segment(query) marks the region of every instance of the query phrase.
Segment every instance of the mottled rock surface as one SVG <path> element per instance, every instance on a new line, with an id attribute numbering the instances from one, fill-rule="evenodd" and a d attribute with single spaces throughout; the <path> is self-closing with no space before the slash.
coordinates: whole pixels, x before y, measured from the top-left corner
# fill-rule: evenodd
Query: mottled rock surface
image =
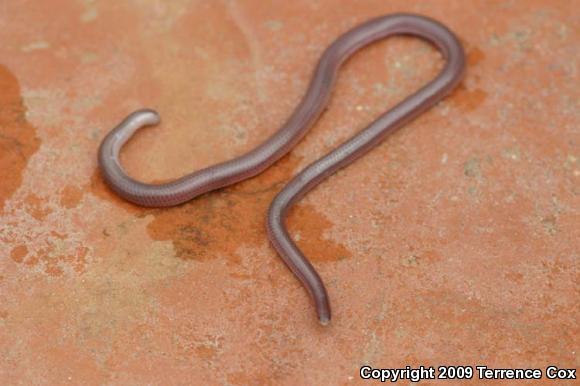
<path id="1" fill-rule="evenodd" d="M 159 0 L 137 1 L 0 1 L 0 380 L 2 384 L 98 385 L 191 384 L 218 385 L 365 385 L 358 376 L 359 366 L 402 367 L 406 365 L 483 364 L 493 367 L 579 367 L 579 177 L 579 17 L 577 1 L 402 1 L 367 0 L 225 1 Z M 282 124 L 304 92 L 315 63 L 325 47 L 341 33 L 367 18 L 399 11 L 422 13 L 444 22 L 461 37 L 470 63 L 465 81 L 456 92 L 353 165 L 328 179 L 297 206 L 288 222 L 291 232 L 326 281 L 335 317 L 329 327 L 318 326 L 311 300 L 268 243 L 264 221 L 269 201 L 291 176 L 365 126 L 372 119 L 437 74 L 443 59 L 431 45 L 409 37 L 392 38 L 369 47 L 348 62 L 341 73 L 329 110 L 291 153 L 262 175 L 171 209 L 145 209 L 123 202 L 106 188 L 97 170 L 96 153 L 101 138 L 130 111 L 145 106 L 159 110 L 164 124 L 142 131 L 124 150 L 122 160 L 132 176 L 147 181 L 164 181 L 240 154 L 257 145 Z"/>

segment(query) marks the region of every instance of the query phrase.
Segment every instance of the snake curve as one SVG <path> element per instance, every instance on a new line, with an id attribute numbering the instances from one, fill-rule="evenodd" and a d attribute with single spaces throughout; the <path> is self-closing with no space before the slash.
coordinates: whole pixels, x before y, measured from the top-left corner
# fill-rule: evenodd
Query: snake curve
<path id="1" fill-rule="evenodd" d="M 338 71 L 344 61 L 361 48 L 378 40 L 394 35 L 411 35 L 424 39 L 437 47 L 445 59 L 445 66 L 434 79 L 381 116 L 371 124 L 333 151 L 311 164 L 293 178 L 273 200 L 267 214 L 267 230 L 271 242 L 286 264 L 303 284 L 313 298 L 320 323 L 324 326 L 330 322 L 331 315 L 329 297 L 320 276 L 289 236 L 285 223 L 286 215 L 291 206 L 328 176 L 365 154 L 382 141 L 386 136 L 415 118 L 440 101 L 456 87 L 463 77 L 465 66 L 465 57 L 461 43 L 451 31 L 437 21 L 423 16 L 399 13 L 376 18 L 362 24 L 343 34 L 326 49 L 319 61 L 306 93 L 285 124 L 264 142 L 252 150 L 236 158 L 196 171 L 170 182 L 162 184 L 149 184 L 138 181 L 127 175 L 119 162 L 119 153 L 122 147 L 136 131 L 143 127 L 158 124 L 161 117 L 152 109 L 143 109 L 135 111 L 109 132 L 100 145 L 98 155 L 99 166 L 106 182 L 114 192 L 126 200 L 142 206 L 159 207 L 179 205 L 203 194 L 255 176 L 269 167 L 297 144 L 325 109 Z"/>

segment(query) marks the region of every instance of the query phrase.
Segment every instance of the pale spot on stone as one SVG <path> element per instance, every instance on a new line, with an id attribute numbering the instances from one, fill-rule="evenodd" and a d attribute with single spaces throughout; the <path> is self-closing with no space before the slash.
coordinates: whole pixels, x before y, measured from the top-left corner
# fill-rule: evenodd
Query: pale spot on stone
<path id="1" fill-rule="evenodd" d="M 98 60 L 98 56 L 96 53 L 92 52 L 86 52 L 82 54 L 81 58 L 81 62 L 84 64 L 88 64 L 96 62 Z"/>
<path id="2" fill-rule="evenodd" d="M 413 256 L 406 257 L 401 260 L 401 264 L 406 267 L 414 267 L 419 265 L 418 261 L 416 257 L 417 256 L 411 255 Z"/>
<path id="3" fill-rule="evenodd" d="M 580 175 L 580 171 L 576 168 L 577 162 L 578 161 L 577 157 L 571 154 L 569 155 L 568 155 L 563 165 L 566 170 L 573 170 L 572 172 L 575 177 L 579 176 Z"/>
<path id="4" fill-rule="evenodd" d="M 550 235 L 554 235 L 557 233 L 556 218 L 553 214 L 542 219 L 541 222 L 543 226 L 546 233 Z"/>
<path id="5" fill-rule="evenodd" d="M 270 21 L 266 21 L 264 24 L 267 28 L 273 31 L 278 31 L 283 28 L 284 24 L 284 23 L 278 20 L 268 20 Z"/>
<path id="6" fill-rule="evenodd" d="M 92 7 L 88 9 L 81 15 L 81 21 L 84 23 L 88 23 L 94 21 L 98 16 L 98 11 L 96 8 Z"/>
<path id="7" fill-rule="evenodd" d="M 208 60 L 209 59 L 209 55 L 207 51 L 202 48 L 198 47 L 194 47 L 193 50 L 196 55 L 204 60 Z"/>
<path id="8" fill-rule="evenodd" d="M 472 177 L 479 177 L 481 176 L 480 163 L 479 159 L 475 158 L 472 158 L 465 163 L 464 168 L 464 172 L 465 176 Z"/>
<path id="9" fill-rule="evenodd" d="M 560 24 L 558 28 L 558 34 L 562 40 L 568 38 L 569 33 L 569 29 L 567 25 L 564 24 Z"/>
<path id="10" fill-rule="evenodd" d="M 50 44 L 48 42 L 44 41 L 35 41 L 37 42 L 33 42 L 21 47 L 20 50 L 25 53 L 27 53 L 39 50 L 44 50 L 50 48 Z"/>
<path id="11" fill-rule="evenodd" d="M 519 149 L 515 148 L 507 148 L 509 149 L 504 149 L 503 152 L 502 151 L 504 157 L 512 160 L 516 161 L 520 159 L 520 154 Z"/>

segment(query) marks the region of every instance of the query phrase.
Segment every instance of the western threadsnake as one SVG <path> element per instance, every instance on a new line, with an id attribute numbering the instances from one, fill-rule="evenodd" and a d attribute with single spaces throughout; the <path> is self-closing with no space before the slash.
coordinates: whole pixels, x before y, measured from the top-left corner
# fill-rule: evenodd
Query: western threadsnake
<path id="1" fill-rule="evenodd" d="M 342 35 L 326 49 L 319 61 L 307 91 L 299 104 L 283 126 L 264 142 L 252 150 L 236 158 L 199 170 L 170 182 L 161 184 L 148 184 L 137 181 L 126 174 L 119 162 L 119 151 L 128 140 L 139 128 L 160 123 L 160 117 L 155 111 L 148 109 L 138 110 L 129 115 L 104 138 L 99 149 L 99 163 L 104 180 L 118 195 L 129 201 L 142 206 L 159 207 L 178 205 L 207 192 L 233 184 L 261 173 L 289 151 L 299 142 L 326 107 L 338 70 L 344 61 L 363 46 L 392 35 L 413 35 L 424 39 L 435 45 L 441 52 L 446 62 L 444 67 L 434 79 L 381 116 L 371 124 L 336 149 L 308 166 L 288 183 L 272 202 L 267 215 L 267 226 L 269 237 L 273 245 L 288 266 L 300 280 L 314 300 L 320 324 L 327 325 L 331 317 L 329 298 L 321 278 L 290 237 L 285 225 L 285 217 L 292 205 L 327 177 L 366 153 L 381 142 L 386 136 L 407 123 L 434 105 L 455 88 L 463 76 L 465 65 L 464 51 L 457 37 L 441 23 L 426 17 L 409 14 L 393 14 L 367 21 Z"/>

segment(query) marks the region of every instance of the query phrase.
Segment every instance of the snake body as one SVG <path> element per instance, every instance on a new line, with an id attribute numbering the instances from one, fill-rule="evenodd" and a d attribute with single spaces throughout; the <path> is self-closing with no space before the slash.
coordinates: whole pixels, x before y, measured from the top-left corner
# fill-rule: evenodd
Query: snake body
<path id="1" fill-rule="evenodd" d="M 430 18 L 409 14 L 393 14 L 370 20 L 343 34 L 326 49 L 319 61 L 306 93 L 285 124 L 264 142 L 252 150 L 236 158 L 199 170 L 170 182 L 162 184 L 149 184 L 138 181 L 127 175 L 119 161 L 119 152 L 128 139 L 140 128 L 160 123 L 160 117 L 155 111 L 148 109 L 138 110 L 129 115 L 104 138 L 99 149 L 99 163 L 103 177 L 112 190 L 125 199 L 140 206 L 161 207 L 177 205 L 188 201 L 200 195 L 252 177 L 262 172 L 287 153 L 301 140 L 326 107 L 339 69 L 344 61 L 361 48 L 378 40 L 394 35 L 413 35 L 432 43 L 442 54 L 445 59 L 445 66 L 434 79 L 381 116 L 371 124 L 336 149 L 308 166 L 288 183 L 272 202 L 267 215 L 267 227 L 270 240 L 286 264 L 299 279 L 313 298 L 320 323 L 324 325 L 329 323 L 331 316 L 329 298 L 323 282 L 314 268 L 291 239 L 285 225 L 285 218 L 291 206 L 328 176 L 365 154 L 382 141 L 386 136 L 418 116 L 434 105 L 453 90 L 461 80 L 464 73 L 465 61 L 463 48 L 456 36 L 445 26 Z"/>

